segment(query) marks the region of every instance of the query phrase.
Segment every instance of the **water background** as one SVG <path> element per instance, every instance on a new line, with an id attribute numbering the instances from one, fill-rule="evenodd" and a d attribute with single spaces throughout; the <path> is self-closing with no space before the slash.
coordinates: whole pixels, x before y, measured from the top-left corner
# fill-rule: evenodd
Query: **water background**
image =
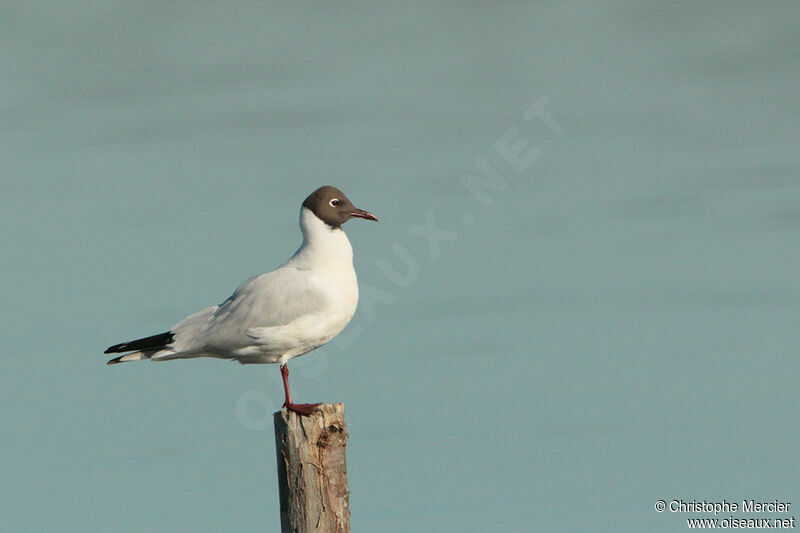
<path id="1" fill-rule="evenodd" d="M 354 221 L 346 225 L 362 287 L 362 305 L 349 329 L 334 343 L 289 364 L 297 401 L 345 402 L 349 427 L 348 461 L 353 531 L 683 531 L 685 515 L 654 512 L 655 500 L 775 500 L 800 506 L 798 401 L 800 305 L 800 4 L 793 2 L 538 2 L 297 5 L 256 2 L 71 1 L 6 3 L 0 12 L 0 332 L 0 528 L 4 531 L 278 531 L 279 522 L 271 412 L 282 403 L 278 368 L 202 360 L 105 366 L 105 346 L 163 331 L 192 311 L 224 300 L 243 278 L 275 268 L 298 247 L 298 204 L 319 184 L 337 184 L 358 206 L 377 213 L 380 224 Z M 513 167 L 494 145 L 525 137 L 528 159 Z M 497 172 L 495 187 L 470 191 L 465 185 L 483 164 Z"/>

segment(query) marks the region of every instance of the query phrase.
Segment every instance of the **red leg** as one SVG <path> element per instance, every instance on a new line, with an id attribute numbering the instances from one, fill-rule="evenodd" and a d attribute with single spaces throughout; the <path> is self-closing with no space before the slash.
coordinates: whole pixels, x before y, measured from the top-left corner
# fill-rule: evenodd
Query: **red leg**
<path id="1" fill-rule="evenodd" d="M 292 403 L 291 400 L 288 381 L 288 377 L 289 373 L 288 368 L 285 363 L 280 366 L 285 395 L 285 400 L 284 407 Z"/>
<path id="2" fill-rule="evenodd" d="M 289 371 L 285 363 L 280 366 L 285 395 L 285 404 L 282 406 L 301 415 L 312 415 L 320 404 L 319 403 L 311 404 L 296 404 L 292 403 L 289 388 L 288 379 Z"/>

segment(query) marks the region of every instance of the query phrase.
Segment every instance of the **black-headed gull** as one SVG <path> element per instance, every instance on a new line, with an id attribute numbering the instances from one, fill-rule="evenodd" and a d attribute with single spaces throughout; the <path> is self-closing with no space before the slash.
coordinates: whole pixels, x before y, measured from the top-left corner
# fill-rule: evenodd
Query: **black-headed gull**
<path id="1" fill-rule="evenodd" d="M 146 359 L 157 361 L 203 357 L 210 357 L 236 360 L 243 364 L 279 363 L 283 380 L 286 408 L 302 414 L 311 414 L 318 404 L 294 404 L 289 391 L 287 361 L 316 349 L 333 339 L 350 321 L 357 307 L 358 288 L 351 245 L 341 226 L 353 217 L 378 221 L 372 213 L 356 208 L 342 192 L 335 187 L 323 186 L 307 197 L 301 207 L 300 222 L 304 242 L 291 258 L 275 270 L 246 280 L 222 303 L 194 313 L 174 326 L 167 332 L 109 347 L 104 353 L 125 353 L 111 360 L 107 364 Z"/>

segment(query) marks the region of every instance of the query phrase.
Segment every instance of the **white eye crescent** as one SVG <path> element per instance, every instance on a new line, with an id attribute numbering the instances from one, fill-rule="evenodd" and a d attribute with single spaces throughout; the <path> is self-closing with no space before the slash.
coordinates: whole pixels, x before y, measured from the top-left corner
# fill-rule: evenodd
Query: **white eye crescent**
<path id="1" fill-rule="evenodd" d="M 340 200 L 336 198 L 330 200 L 329 205 L 333 207 L 336 207 L 340 205 Z"/>

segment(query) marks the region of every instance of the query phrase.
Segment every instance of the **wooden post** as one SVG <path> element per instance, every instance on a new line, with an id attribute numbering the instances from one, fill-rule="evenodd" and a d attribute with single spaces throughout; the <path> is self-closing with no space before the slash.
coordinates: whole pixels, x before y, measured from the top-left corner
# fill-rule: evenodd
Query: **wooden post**
<path id="1" fill-rule="evenodd" d="M 346 467 L 346 432 L 343 403 L 320 405 L 318 410 L 312 416 L 302 416 L 284 409 L 275 413 L 274 418 L 280 499 L 281 533 L 309 533 L 313 532 L 338 533 L 350 533 L 349 494 Z"/>

